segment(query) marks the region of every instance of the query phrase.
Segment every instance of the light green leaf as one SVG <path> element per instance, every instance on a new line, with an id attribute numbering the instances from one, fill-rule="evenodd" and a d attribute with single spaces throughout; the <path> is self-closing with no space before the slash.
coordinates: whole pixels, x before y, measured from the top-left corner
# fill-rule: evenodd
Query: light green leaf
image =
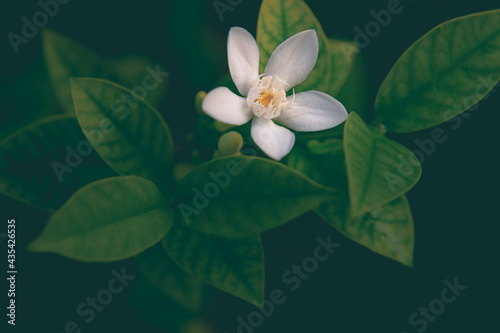
<path id="1" fill-rule="evenodd" d="M 42 209 L 56 210 L 78 189 L 96 180 L 116 175 L 92 149 L 82 132 L 74 115 L 59 115 L 40 120 L 14 133 L 0 142 L 0 192 L 15 199 Z"/>
<path id="2" fill-rule="evenodd" d="M 273 51 L 283 42 L 290 37 L 300 32 L 310 29 L 314 29 L 318 35 L 319 45 L 319 51 L 317 63 L 313 70 L 305 81 L 296 87 L 296 92 L 312 90 L 326 91 L 330 83 L 331 67 L 331 59 L 329 47 L 329 42 L 319 22 L 305 2 L 301 0 L 263 0 L 260 10 L 257 26 L 257 41 L 260 51 L 260 72 L 263 73 L 266 65 Z"/>
<path id="3" fill-rule="evenodd" d="M 411 46 L 396 63 L 380 87 L 375 103 L 375 123 L 385 125 L 390 132 L 412 132 L 442 123 L 468 109 L 481 100 L 493 88 L 500 78 L 500 10 L 494 10 L 457 18 L 446 22 L 434 28 Z"/>
<path id="4" fill-rule="evenodd" d="M 361 217 L 353 217 L 345 208 L 348 202 L 329 202 L 320 206 L 316 211 L 323 219 L 347 237 L 377 253 L 397 261 L 408 266 L 413 266 L 414 234 L 414 230 L 413 221 L 410 209 L 406 196 L 403 195 L 393 201 L 372 209 L 367 213 Z"/>
<path id="5" fill-rule="evenodd" d="M 274 228 L 287 222 L 314 208 L 337 195 L 336 191 L 326 188 L 312 181 L 300 173 L 279 163 L 262 158 L 239 156 L 232 156 L 217 159 L 202 165 L 191 172 L 183 178 L 179 184 L 175 209 L 177 222 L 186 224 L 193 229 L 213 235 L 231 237 L 241 237 L 259 233 Z"/>
<path id="6" fill-rule="evenodd" d="M 252 303 L 261 304 L 263 300 L 264 284 L 264 258 L 261 240 L 259 235 L 254 235 L 244 238 L 223 238 L 201 233 L 179 225 L 174 225 L 162 241 L 171 258 L 185 270 L 213 286 Z"/>
<path id="7" fill-rule="evenodd" d="M 50 252 L 78 260 L 96 262 L 106 262 L 119 260 L 136 255 L 155 244 L 164 236 L 171 226 L 172 220 L 171 212 L 156 186 L 152 183 L 139 177 L 131 176 L 110 178 L 91 183 L 78 191 L 54 214 L 40 236 L 29 245 L 29 250 L 40 252 Z"/>
<path id="8" fill-rule="evenodd" d="M 315 209 L 316 213 L 345 236 L 377 253 L 400 262 L 408 266 L 412 266 L 414 242 L 414 233 L 412 217 L 409 206 L 405 197 L 400 197 L 389 203 L 374 208 L 361 217 L 355 218 L 349 212 L 348 195 L 326 202 Z M 320 143 L 316 142 L 306 147 L 298 147 L 292 151 L 287 161 L 288 165 L 302 172 L 322 184 L 344 190 L 347 194 L 347 178 L 342 144 L 341 140 L 331 139 Z"/>
<path id="9" fill-rule="evenodd" d="M 85 78 L 71 78 L 71 84 L 76 113 L 80 124 L 85 134 L 96 150 L 108 165 L 122 175 L 135 175 L 155 182 L 160 189 L 164 189 L 171 175 L 171 165 L 173 150 L 173 144 L 169 129 L 157 111 L 148 103 L 127 89 L 106 80 Z M 123 95 L 128 102 L 124 101 Z"/>
<path id="10" fill-rule="evenodd" d="M 130 89 L 136 88 L 146 93 L 145 99 L 154 105 L 158 105 L 164 95 L 167 82 L 166 78 L 168 74 L 162 70 L 158 65 L 141 56 L 127 56 L 111 60 L 105 59 L 96 54 L 79 43 L 50 29 L 43 29 L 42 34 L 42 41 L 45 60 L 48 68 L 52 83 L 61 106 L 66 113 L 74 113 L 73 101 L 71 96 L 70 77 L 92 77 L 106 79 L 124 86 Z"/>
<path id="11" fill-rule="evenodd" d="M 405 147 L 386 137 L 379 131 L 366 125 L 356 113 L 351 112 L 346 122 L 344 134 L 344 145 L 350 197 L 351 211 L 354 216 L 360 216 L 376 207 L 394 200 L 412 188 L 419 180 L 421 173 L 421 166 L 416 156 Z"/>
<path id="12" fill-rule="evenodd" d="M 201 280 L 186 272 L 177 265 L 168 255 L 162 246 L 158 244 L 140 254 L 136 257 L 138 270 L 143 277 L 153 286 L 174 301 L 186 309 L 194 313 L 199 312 L 203 304 L 205 285 Z"/>

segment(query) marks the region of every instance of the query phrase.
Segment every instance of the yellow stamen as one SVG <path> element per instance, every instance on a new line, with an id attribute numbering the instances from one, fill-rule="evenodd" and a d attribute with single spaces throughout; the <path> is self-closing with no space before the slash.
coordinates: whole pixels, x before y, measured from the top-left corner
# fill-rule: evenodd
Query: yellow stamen
<path id="1" fill-rule="evenodd" d="M 258 102 L 262 105 L 266 107 L 268 107 L 273 101 L 275 97 L 275 93 L 274 91 L 270 91 L 266 93 L 264 93 L 258 98 L 253 102 Z"/>

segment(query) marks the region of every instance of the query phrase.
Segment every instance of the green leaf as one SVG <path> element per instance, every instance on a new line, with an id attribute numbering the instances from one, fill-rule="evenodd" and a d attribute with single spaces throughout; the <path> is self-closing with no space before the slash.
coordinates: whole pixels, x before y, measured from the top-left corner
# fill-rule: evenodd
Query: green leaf
<path id="1" fill-rule="evenodd" d="M 412 266 L 414 242 L 414 233 L 412 217 L 409 206 L 405 197 L 400 197 L 389 203 L 374 208 L 361 217 L 354 218 L 349 211 L 349 200 L 348 195 L 331 201 L 325 202 L 315 209 L 316 213 L 345 236 L 377 253 L 400 262 L 408 266 Z M 315 142 L 305 147 L 295 147 L 287 159 L 288 165 L 302 172 L 322 184 L 344 190 L 347 194 L 347 179 L 342 140 L 332 139 L 321 142 Z"/>
<path id="2" fill-rule="evenodd" d="M 213 286 L 254 304 L 261 304 L 263 300 L 264 284 L 264 258 L 261 240 L 259 235 L 254 235 L 244 238 L 223 238 L 201 233 L 179 225 L 174 225 L 164 239 L 163 243 L 170 257 L 185 270 Z"/>
<path id="3" fill-rule="evenodd" d="M 413 220 L 408 202 L 406 196 L 402 196 L 393 201 L 372 209 L 367 213 L 361 217 L 353 217 L 346 209 L 348 202 L 331 202 L 321 205 L 316 211 L 323 219 L 347 237 L 377 253 L 397 261 L 408 266 L 413 266 L 414 232 Z"/>
<path id="4" fill-rule="evenodd" d="M 296 92 L 312 90 L 326 91 L 330 83 L 331 67 L 331 59 L 329 47 L 329 42 L 319 22 L 305 2 L 301 0 L 263 0 L 260 11 L 257 26 L 257 36 L 256 40 L 260 50 L 260 72 L 263 73 L 266 65 L 273 51 L 283 42 L 290 37 L 300 32 L 310 29 L 315 29 L 318 36 L 319 46 L 319 51 L 317 63 L 313 70 L 305 81 L 296 87 Z"/>
<path id="5" fill-rule="evenodd" d="M 164 248 L 159 244 L 136 256 L 138 270 L 143 277 L 153 286 L 174 301 L 186 309 L 194 313 L 199 312 L 202 308 L 204 297 L 205 283 L 199 279 L 186 272 L 177 265 L 167 254 Z"/>
<path id="6" fill-rule="evenodd" d="M 71 96 L 70 77 L 92 77 L 110 80 L 131 89 L 136 88 L 146 92 L 145 99 L 154 105 L 158 105 L 164 95 L 167 82 L 166 77 L 168 73 L 162 71 L 158 65 L 141 56 L 127 56 L 111 60 L 105 59 L 91 51 L 81 44 L 50 29 L 43 29 L 42 34 L 42 40 L 44 56 L 55 91 L 62 109 L 68 113 L 74 113 L 73 101 Z"/>
<path id="7" fill-rule="evenodd" d="M 74 115 L 59 115 L 40 120 L 14 133 L 0 142 L 0 192 L 15 199 L 42 209 L 56 210 L 78 189 L 96 180 L 117 175 L 102 160 L 97 153 L 93 151 L 91 146 L 83 134 Z"/>
<path id="8" fill-rule="evenodd" d="M 386 137 L 379 131 L 366 125 L 356 113 L 351 112 L 346 122 L 344 134 L 344 145 L 350 197 L 351 210 L 354 216 L 360 216 L 376 207 L 394 200 L 412 188 L 419 180 L 421 173 L 421 166 L 416 156 L 406 148 L 398 143 Z"/>
<path id="9" fill-rule="evenodd" d="M 171 165 L 173 150 L 173 144 L 169 129 L 157 111 L 147 101 L 141 101 L 139 97 L 127 89 L 106 80 L 85 78 L 71 78 L 71 84 L 76 113 L 81 127 L 87 137 L 104 161 L 121 175 L 135 175 L 155 182 L 162 191 L 171 177 Z"/>
<path id="10" fill-rule="evenodd" d="M 171 212 L 156 186 L 148 181 L 134 176 L 103 179 L 88 185 L 77 192 L 54 214 L 40 236 L 29 245 L 29 250 L 41 252 L 50 252 L 81 261 L 106 262 L 119 260 L 133 256 L 143 251 L 156 243 L 164 236 L 171 226 L 172 220 Z"/>
<path id="11" fill-rule="evenodd" d="M 493 88 L 500 78 L 500 10 L 494 10 L 457 18 L 446 22 L 434 28 L 411 46 L 396 63 L 380 87 L 375 103 L 375 123 L 384 125 L 390 132 L 410 132 L 430 127 L 444 122 L 468 109 L 478 102 Z"/>
<path id="12" fill-rule="evenodd" d="M 180 223 L 184 223 L 196 230 L 217 236 L 236 237 L 241 237 L 259 233 L 274 228 L 287 222 L 316 207 L 323 202 L 336 196 L 337 192 L 317 184 L 298 172 L 279 163 L 262 158 L 239 156 L 232 156 L 217 159 L 202 165 L 195 169 L 183 178 L 179 184 L 176 203 L 176 219 Z"/>

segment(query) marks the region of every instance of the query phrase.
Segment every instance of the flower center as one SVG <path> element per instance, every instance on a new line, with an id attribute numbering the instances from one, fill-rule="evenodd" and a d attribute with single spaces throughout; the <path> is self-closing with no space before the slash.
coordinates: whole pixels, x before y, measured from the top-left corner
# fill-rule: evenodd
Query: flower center
<path id="1" fill-rule="evenodd" d="M 274 83 L 278 83 L 279 86 L 283 86 L 282 81 L 278 78 L 271 76 L 266 76 L 261 79 L 259 78 L 254 84 L 254 85 L 250 90 L 247 97 L 247 104 L 252 110 L 255 116 L 270 119 L 275 118 L 279 116 L 283 108 L 287 108 L 290 104 L 286 98 L 286 94 L 284 90 L 280 89 L 279 90 L 274 87 Z"/>
<path id="2" fill-rule="evenodd" d="M 253 102 L 259 103 L 264 106 L 267 107 L 274 101 L 275 95 L 275 89 L 272 88 L 272 90 L 267 92 L 262 93 L 259 98 L 258 98 Z"/>

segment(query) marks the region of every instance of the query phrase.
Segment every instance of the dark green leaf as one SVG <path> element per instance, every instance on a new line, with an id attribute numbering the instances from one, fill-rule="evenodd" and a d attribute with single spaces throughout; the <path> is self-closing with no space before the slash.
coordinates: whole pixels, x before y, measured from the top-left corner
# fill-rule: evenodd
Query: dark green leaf
<path id="1" fill-rule="evenodd" d="M 414 241 L 414 235 L 413 222 L 409 206 L 405 197 L 400 197 L 389 203 L 374 208 L 361 217 L 355 218 L 349 212 L 348 195 L 331 201 L 325 202 L 315 209 L 315 212 L 336 229 L 350 239 L 363 245 L 377 253 L 412 267 Z M 347 177 L 341 140 L 330 139 L 324 142 L 316 142 L 305 148 L 295 148 L 289 156 L 287 161 L 290 166 L 297 169 L 322 184 L 341 189 L 347 193 Z"/>
<path id="2" fill-rule="evenodd" d="M 203 232 L 219 236 L 240 237 L 259 233 L 274 228 L 287 222 L 337 195 L 336 191 L 324 187 L 312 181 L 298 172 L 279 163 L 262 158 L 238 156 L 231 156 L 218 159 L 200 166 L 183 178 L 179 185 L 177 196 L 176 213 L 176 219 L 194 229 Z"/>
<path id="3" fill-rule="evenodd" d="M 46 68 L 44 63 L 42 57 L 38 57 L 32 65 L 21 77 L 6 84 L 0 88 L 0 109 L 3 110 L 0 116 L 0 140 L 4 138 L 23 127 L 39 119 L 57 114 L 57 103 L 51 88 Z"/>
<path id="4" fill-rule="evenodd" d="M 167 73 L 160 69 L 159 65 L 153 63 L 147 59 L 139 56 L 128 56 L 111 60 L 104 59 L 88 49 L 81 44 L 50 29 L 43 29 L 42 34 L 42 40 L 44 55 L 55 92 L 64 111 L 70 113 L 74 113 L 73 101 L 71 96 L 70 77 L 92 77 L 106 79 L 124 86 L 130 89 L 136 88 L 146 93 L 145 99 L 157 106 L 164 95 L 167 81 Z"/>
<path id="5" fill-rule="evenodd" d="M 0 142 L 0 192 L 15 199 L 43 209 L 56 210 L 78 189 L 96 180 L 117 175 L 102 160 L 89 143 L 83 134 L 74 115 L 60 115 L 40 120 L 14 133 Z"/>
<path id="6" fill-rule="evenodd" d="M 409 205 L 405 196 L 402 196 L 393 201 L 372 209 L 362 217 L 353 217 L 345 207 L 349 204 L 345 201 L 329 202 L 320 206 L 316 211 L 323 219 L 347 237 L 377 253 L 402 263 L 403 264 L 411 267 L 413 265 L 414 231 L 413 221 Z"/>
<path id="7" fill-rule="evenodd" d="M 200 311 L 203 303 L 205 284 L 199 279 L 186 272 L 177 265 L 168 255 L 162 246 L 158 244 L 137 256 L 137 266 L 140 273 L 147 281 L 150 284 L 177 303 L 191 312 L 196 313 Z"/>
<path id="8" fill-rule="evenodd" d="M 187 271 L 217 288 L 250 302 L 259 304 L 263 301 L 264 283 L 264 259 L 262 246 L 259 234 L 243 238 L 224 238 L 201 233 L 179 225 L 174 225 L 162 242 L 171 258 Z"/>
<path id="9" fill-rule="evenodd" d="M 287 158 L 287 165 L 303 173 L 315 181 L 322 185 L 341 190 L 347 193 L 347 182 L 344 153 L 343 140 L 333 138 L 321 141 L 319 140 L 311 140 L 306 143 L 304 147 L 298 146 L 294 148 Z"/>
<path id="10" fill-rule="evenodd" d="M 367 121 L 371 115 L 369 114 L 371 107 L 370 102 L 371 104 L 370 88 L 369 73 L 365 56 L 361 53 L 359 53 L 353 58 L 352 68 L 347 78 L 339 92 L 333 96 L 342 103 L 348 112 L 353 111 L 357 113 L 363 120 Z M 345 123 L 335 128 L 336 129 L 341 128 Z"/>
<path id="11" fill-rule="evenodd" d="M 329 85 L 326 92 L 335 98 L 345 83 L 350 74 L 357 56 L 360 51 L 357 45 L 353 42 L 344 41 L 333 39 L 329 39 L 328 45 L 331 58 L 331 72 Z"/>

